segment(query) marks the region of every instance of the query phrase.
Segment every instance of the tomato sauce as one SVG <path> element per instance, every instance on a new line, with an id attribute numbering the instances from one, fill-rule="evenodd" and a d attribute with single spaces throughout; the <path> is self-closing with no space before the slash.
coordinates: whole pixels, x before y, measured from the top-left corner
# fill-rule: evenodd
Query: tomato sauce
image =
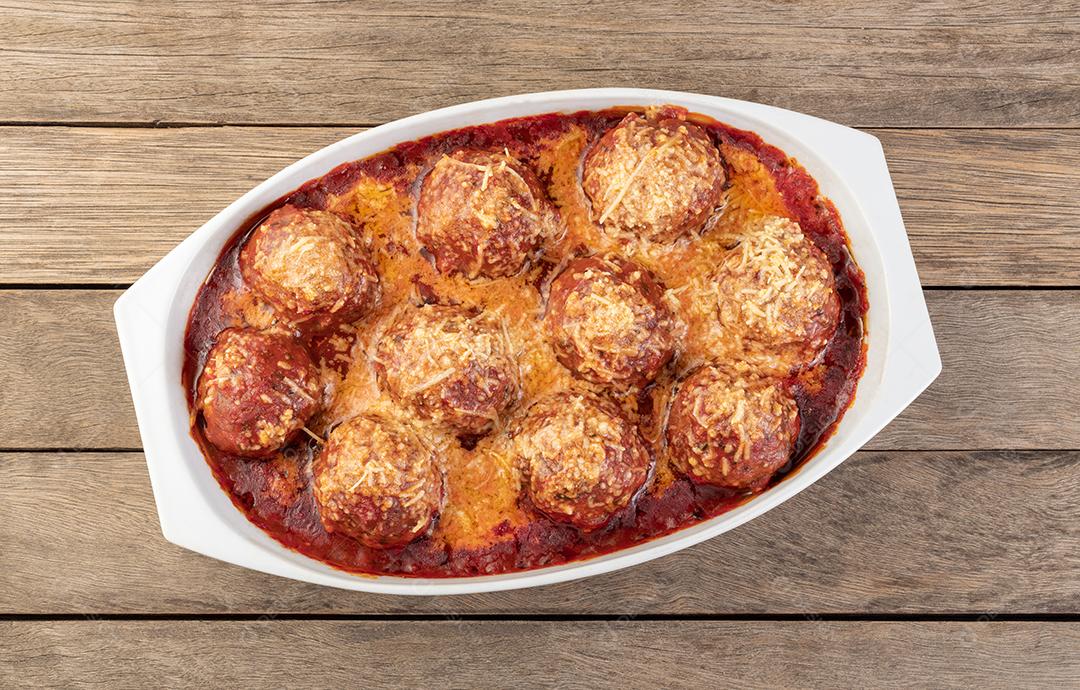
<path id="1" fill-rule="evenodd" d="M 434 301 L 448 291 L 476 300 L 486 289 L 458 286 L 431 274 L 408 232 L 417 183 L 440 155 L 462 147 L 509 151 L 535 168 L 568 222 L 583 230 L 567 242 L 587 244 L 589 220 L 569 190 L 583 150 L 633 108 L 534 116 L 456 130 L 401 144 L 369 158 L 345 164 L 288 194 L 249 219 L 230 239 L 195 300 L 186 330 L 183 381 L 191 411 L 191 430 L 218 482 L 250 520 L 287 547 L 341 569 L 361 574 L 442 577 L 494 574 L 560 564 L 612 552 L 683 529 L 723 513 L 749 500 L 756 494 L 697 485 L 661 467 L 663 380 L 626 403 L 658 458 L 657 480 L 604 528 L 590 534 L 549 520 L 532 510 L 525 495 L 478 512 L 447 509 L 433 532 L 404 547 L 380 550 L 323 529 L 311 487 L 310 464 L 320 445 L 304 435 L 270 459 L 251 459 L 226 454 L 205 441 L 194 399 L 196 380 L 216 335 L 228 326 L 266 327 L 272 318 L 245 288 L 236 259 L 247 235 L 272 210 L 286 203 L 339 212 L 376 237 L 390 298 Z M 691 113 L 687 118 L 705 129 L 728 159 L 741 157 L 761 171 L 754 183 L 766 191 L 756 197 L 747 190 L 748 203 L 792 218 L 831 261 L 842 306 L 840 324 L 818 365 L 790 379 L 803 422 L 792 461 L 772 478 L 767 490 L 795 471 L 822 446 L 852 402 L 865 362 L 865 321 L 868 305 L 864 276 L 851 256 L 840 216 L 831 202 L 820 195 L 817 183 L 797 162 L 756 135 Z M 357 351 L 372 323 L 367 320 L 329 336 L 296 332 L 337 383 L 335 404 L 313 427 L 323 434 L 353 411 L 364 382 L 353 385 Z M 473 450 L 472 441 L 452 451 L 453 483 L 450 499 L 494 493 L 481 486 L 471 493 L 469 483 L 502 482 L 502 474 L 477 474 L 475 459 L 487 448 L 482 440 Z M 554 264 L 542 261 L 511 287 L 537 294 Z"/>

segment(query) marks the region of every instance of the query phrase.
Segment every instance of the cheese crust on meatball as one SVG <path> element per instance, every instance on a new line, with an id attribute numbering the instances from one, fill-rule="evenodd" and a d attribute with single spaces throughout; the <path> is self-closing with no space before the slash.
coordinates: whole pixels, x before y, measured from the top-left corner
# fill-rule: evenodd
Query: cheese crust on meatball
<path id="1" fill-rule="evenodd" d="M 226 452 L 248 456 L 266 456 L 281 448 L 294 434 L 304 426 L 317 409 L 322 393 L 322 385 L 316 368 L 304 347 L 293 338 L 285 334 L 233 328 L 220 332 L 208 354 L 197 384 L 197 405 L 205 424 L 205 436 L 213 445 Z"/>
<path id="2" fill-rule="evenodd" d="M 499 318 L 479 311 L 453 306 L 427 305 L 405 308 L 389 325 L 374 349 L 374 367 L 382 385 L 398 403 L 410 408 L 423 418 L 432 420 L 460 434 L 477 435 L 486 433 L 499 424 L 501 418 L 518 399 L 521 391 L 518 367 L 505 325 Z"/>
<path id="3" fill-rule="evenodd" d="M 650 477 L 652 467 L 650 454 L 637 429 L 611 404 L 593 396 L 571 392 L 565 392 L 541 398 L 528 409 L 512 431 L 511 438 L 513 456 L 523 475 L 528 496 L 534 506 L 553 520 L 570 524 L 587 531 L 602 528 L 619 511 L 628 506 Z"/>
<path id="4" fill-rule="evenodd" d="M 646 117 L 631 112 L 616 126 L 605 133 L 585 157 L 582 181 L 584 190 L 591 200 L 594 220 L 616 238 L 641 237 L 660 243 L 669 243 L 679 238 L 702 230 L 723 203 L 725 175 L 720 152 L 702 129 L 683 120 L 662 115 Z"/>
<path id="5" fill-rule="evenodd" d="M 437 162 L 422 183 L 417 209 L 417 236 L 434 258 L 437 269 L 443 274 L 456 273 L 471 278 L 496 278 L 513 276 L 521 272 L 549 240 L 554 239 L 557 227 L 557 216 L 541 184 L 532 171 L 507 154 L 467 150 L 460 150 L 444 156 Z"/>
<path id="6" fill-rule="evenodd" d="M 674 355 L 679 336 L 679 324 L 664 300 L 665 288 L 654 274 L 639 265 L 611 254 L 577 259 L 570 262 L 551 284 L 546 321 L 559 361 L 579 377 L 595 383 L 643 386 L 651 382 Z"/>
<path id="7" fill-rule="evenodd" d="M 729 251 L 719 266 L 716 278 L 719 322 L 735 356 L 741 357 L 762 371 L 783 375 L 811 364 L 818 358 L 837 328 L 840 312 L 840 301 L 836 291 L 834 274 L 827 258 L 801 231 L 797 223 L 785 218 L 773 217 L 763 220 L 742 235 L 739 245 Z"/>
<path id="8" fill-rule="evenodd" d="M 441 509 L 443 490 L 442 475 L 431 452 L 412 431 L 388 418 L 376 415 L 360 415 L 333 429 L 325 446 L 312 465 L 314 494 L 325 530 L 347 535 L 375 549 L 405 545 L 428 531 Z"/>
<path id="9" fill-rule="evenodd" d="M 254 230 L 241 251 L 239 260 L 242 277 L 261 299 L 270 305 L 281 318 L 291 324 L 305 324 L 317 328 L 325 328 L 354 321 L 365 315 L 378 303 L 381 293 L 379 277 L 368 248 L 351 224 L 334 213 L 286 205 L 274 211 Z"/>
<path id="10" fill-rule="evenodd" d="M 673 467 L 695 482 L 736 489 L 759 489 L 789 461 L 800 429 L 800 420 L 796 403 L 780 380 L 734 375 L 721 368 L 707 365 L 693 372 L 680 386 L 672 401 L 668 417 L 667 440 L 670 460 Z"/>

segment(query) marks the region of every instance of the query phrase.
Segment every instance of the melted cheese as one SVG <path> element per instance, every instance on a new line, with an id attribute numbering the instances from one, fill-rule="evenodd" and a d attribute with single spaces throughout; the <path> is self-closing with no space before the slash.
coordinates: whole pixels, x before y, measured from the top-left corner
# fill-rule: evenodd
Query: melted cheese
<path id="1" fill-rule="evenodd" d="M 440 274 L 425 257 L 415 233 L 415 179 L 436 161 L 404 168 L 390 181 L 361 177 L 349 190 L 327 200 L 327 208 L 350 217 L 368 236 L 384 290 L 381 305 L 357 324 L 357 336 L 349 351 L 339 353 L 350 362 L 343 376 L 327 370 L 333 393 L 332 402 L 310 426 L 323 435 L 332 426 L 362 413 L 401 414 L 386 392 L 380 389 L 374 369 L 375 345 L 404 303 L 417 303 L 417 283 L 425 285 L 443 301 L 475 307 L 499 320 L 500 339 L 517 360 L 522 393 L 517 413 L 539 397 L 573 388 L 599 392 L 603 389 L 576 379 L 557 361 L 544 324 L 546 285 L 538 279 L 542 268 L 536 265 L 515 277 L 487 280 Z M 663 451 L 663 429 L 672 383 L 698 364 L 730 353 L 732 335 L 717 320 L 715 270 L 730 254 L 733 239 L 754 221 L 787 213 L 784 204 L 763 167 L 751 153 L 724 146 L 731 171 L 726 208 L 714 226 L 699 239 L 683 238 L 668 245 L 611 236 L 592 220 L 590 203 L 580 187 L 580 161 L 589 141 L 585 131 L 575 126 L 533 149 L 506 152 L 522 160 L 539 151 L 529 162 L 544 181 L 560 216 L 562 235 L 549 238 L 543 254 L 555 267 L 548 267 L 547 280 L 557 275 L 578 247 L 585 246 L 596 252 L 615 251 L 653 271 L 667 288 L 664 299 L 675 315 L 682 338 L 675 366 L 664 371 L 654 386 L 653 411 L 640 432 L 656 453 L 657 463 L 650 491 L 663 491 L 675 478 Z M 416 433 L 438 453 L 446 487 L 445 502 L 433 536 L 454 547 L 467 548 L 513 537 L 510 530 L 499 530 L 501 525 L 517 526 L 533 519 L 518 506 L 522 477 L 512 462 L 505 431 L 509 419 L 498 419 L 495 430 L 469 451 L 430 425 L 420 422 Z M 243 289 L 227 297 L 241 314 L 241 320 L 256 325 L 269 321 L 264 309 Z M 437 384 L 449 369 L 436 367 L 413 385 L 417 391 Z M 634 396 L 619 396 L 615 401 L 632 420 L 638 415 Z M 618 305 L 610 308 L 611 322 L 621 322 L 630 316 Z M 748 370 L 744 365 L 733 363 L 735 370 Z M 588 308 L 607 308 L 600 302 Z"/>

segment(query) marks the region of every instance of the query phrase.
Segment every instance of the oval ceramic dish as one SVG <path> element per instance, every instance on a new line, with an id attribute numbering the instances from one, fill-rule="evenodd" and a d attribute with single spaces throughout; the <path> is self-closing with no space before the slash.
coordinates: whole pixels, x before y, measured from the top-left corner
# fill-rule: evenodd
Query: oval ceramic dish
<path id="1" fill-rule="evenodd" d="M 200 228 L 139 279 L 116 303 L 115 316 L 162 528 L 166 539 L 191 550 L 252 569 L 315 583 L 365 591 L 405 594 L 460 594 L 548 584 L 615 570 L 671 553 L 726 531 L 782 503 L 841 463 L 908 405 L 939 373 L 941 364 L 915 267 L 880 143 L 870 135 L 812 117 L 762 105 L 702 95 L 635 89 L 591 89 L 525 95 L 475 102 L 410 117 L 358 134 L 325 148 L 292 165 L 251 190 Z M 682 530 L 613 553 L 556 566 L 490 576 L 434 578 L 357 575 L 337 570 L 286 548 L 248 521 L 218 484 L 191 434 L 187 400 L 179 383 L 184 360 L 184 331 L 195 296 L 226 242 L 251 215 L 307 182 L 346 162 L 367 157 L 400 143 L 449 130 L 535 114 L 671 104 L 757 134 L 795 159 L 818 181 L 821 193 L 835 203 L 850 241 L 851 252 L 865 274 L 868 303 L 866 367 L 853 403 L 822 447 L 806 462 L 772 488 L 725 513 Z"/>

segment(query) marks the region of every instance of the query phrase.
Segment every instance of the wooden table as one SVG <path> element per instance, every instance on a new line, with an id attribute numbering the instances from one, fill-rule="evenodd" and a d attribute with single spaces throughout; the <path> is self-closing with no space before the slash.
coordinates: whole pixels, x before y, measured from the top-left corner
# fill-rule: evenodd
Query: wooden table
<path id="1" fill-rule="evenodd" d="M 1080 683 L 1080 132 L 1080 5 L 1075 2 L 987 2 L 965 9 L 948 2 L 735 3 L 733 8 L 689 2 L 291 3 L 6 0 L 0 7 L 0 588 L 0 684 L 198 685 L 235 683 L 483 686 L 561 682 L 570 685 L 890 685 L 906 683 L 1059 686 Z M 261 575 L 186 552 L 161 538 L 109 308 L 122 289 L 217 210 L 285 164 L 359 129 L 427 109 L 496 95 L 598 85 L 660 87 L 731 96 L 800 110 L 868 130 L 884 142 L 945 364 L 940 380 L 861 452 L 794 500 L 730 534 L 631 570 L 542 589 L 442 599 L 401 598 L 344 592 Z"/>

